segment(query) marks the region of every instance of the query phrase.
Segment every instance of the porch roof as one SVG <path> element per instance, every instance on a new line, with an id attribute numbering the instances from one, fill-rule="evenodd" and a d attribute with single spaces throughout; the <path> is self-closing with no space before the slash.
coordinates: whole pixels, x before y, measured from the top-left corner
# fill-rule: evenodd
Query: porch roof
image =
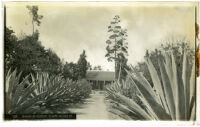
<path id="1" fill-rule="evenodd" d="M 87 71 L 86 78 L 87 80 L 91 80 L 106 81 L 114 81 L 115 77 L 115 75 L 114 77 L 115 73 L 111 71 Z"/>

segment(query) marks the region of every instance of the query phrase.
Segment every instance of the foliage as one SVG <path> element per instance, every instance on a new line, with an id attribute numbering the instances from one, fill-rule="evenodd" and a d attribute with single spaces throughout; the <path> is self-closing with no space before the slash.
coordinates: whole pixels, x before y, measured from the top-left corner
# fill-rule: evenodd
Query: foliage
<path id="1" fill-rule="evenodd" d="M 128 77 L 132 80 L 129 80 L 129 84 L 136 87 L 138 92 L 137 97 L 139 98 L 143 105 L 139 104 L 133 99 L 129 97 L 125 96 L 121 89 L 117 83 L 113 84 L 110 88 L 107 88 L 108 93 L 108 97 L 118 105 L 113 107 L 123 113 L 123 115 L 127 116 L 132 119 L 149 120 L 195 120 L 195 64 L 194 59 L 191 61 L 187 51 L 185 49 L 181 54 L 182 59 L 179 62 L 172 51 L 161 53 L 163 54 L 156 59 L 158 63 L 160 72 L 159 74 L 152 62 L 153 60 L 149 57 L 146 58 L 146 62 L 153 84 L 153 88 L 150 84 L 143 75 L 143 74 L 134 69 L 128 72 Z M 179 64 L 183 65 L 180 72 L 179 69 Z M 158 77 L 160 73 L 161 79 Z M 192 62 L 192 67 L 189 63 Z"/>
<path id="2" fill-rule="evenodd" d="M 159 78 L 161 80 L 160 68 L 158 62 L 158 57 L 163 57 L 161 52 L 164 51 L 168 52 L 171 51 L 173 52 L 174 56 L 176 61 L 175 61 L 177 65 L 178 71 L 181 71 L 182 69 L 183 65 L 181 61 L 183 60 L 183 57 L 182 52 L 184 52 L 184 51 L 188 53 L 187 55 L 189 56 L 188 58 L 190 62 L 189 63 L 190 68 L 193 64 L 191 61 L 193 61 L 194 57 L 194 49 L 190 48 L 189 43 L 186 42 L 182 40 L 177 40 L 177 42 L 175 43 L 169 43 L 165 45 L 162 44 L 160 47 L 152 51 L 148 50 L 146 50 L 146 54 L 145 54 L 144 58 L 149 57 L 151 59 L 154 66 L 157 72 L 158 72 Z M 146 62 L 140 62 L 133 68 L 140 72 L 142 72 L 144 76 L 153 87 L 153 83 L 147 66 L 145 63 Z M 181 73 L 183 72 L 179 72 Z"/>
<path id="3" fill-rule="evenodd" d="M 131 83 L 131 79 L 127 76 L 126 80 L 124 81 L 125 80 L 120 81 L 122 82 L 116 81 L 110 86 L 107 86 L 106 89 L 107 94 L 106 99 L 108 99 L 110 103 L 109 107 L 108 108 L 109 112 L 118 116 L 119 116 L 124 119 L 132 119 L 133 115 L 131 115 L 131 112 L 127 111 L 125 111 L 122 107 L 126 108 L 125 107 L 120 100 L 116 100 L 117 98 L 118 97 L 114 96 L 113 92 L 115 93 L 119 93 L 128 98 L 132 100 L 139 105 L 144 109 L 145 109 L 145 107 L 142 103 L 139 97 L 137 95 L 140 93 L 137 90 L 136 86 L 132 85 Z M 135 117 L 134 119 L 136 120 L 137 118 L 138 120 L 140 119 Z"/>
<path id="4" fill-rule="evenodd" d="M 79 79 L 86 78 L 87 67 L 87 63 L 88 63 L 86 59 L 86 54 L 84 49 L 82 54 L 81 54 L 77 64 L 78 69 L 79 73 L 78 75 Z"/>
<path id="5" fill-rule="evenodd" d="M 28 9 L 30 14 L 32 17 L 32 21 L 33 33 L 33 35 L 35 31 L 34 30 L 34 25 L 36 22 L 37 26 L 40 26 L 41 22 L 40 20 L 44 17 L 43 16 L 38 14 L 38 6 L 27 6 L 27 10 Z"/>
<path id="6" fill-rule="evenodd" d="M 44 61 L 44 62 L 41 67 L 43 72 L 47 72 L 51 74 L 59 74 L 61 73 L 63 68 L 61 67 L 63 66 L 61 61 L 60 59 L 54 51 L 50 49 L 46 49 L 48 50 L 45 50 L 44 58 L 42 60 L 42 57 L 40 61 Z"/>
<path id="7" fill-rule="evenodd" d="M 63 76 L 66 78 L 73 79 L 71 80 L 75 81 L 79 79 L 83 79 L 86 78 L 86 75 L 88 68 L 91 68 L 91 65 L 87 62 L 86 57 L 85 51 L 84 49 L 82 54 L 81 54 L 79 59 L 77 63 L 69 62 L 71 63 L 66 62 L 63 69 Z"/>
<path id="8" fill-rule="evenodd" d="M 68 63 L 69 62 L 66 62 L 63 69 L 63 76 L 67 79 L 68 78 L 73 80 L 74 81 L 78 80 L 78 69 L 77 64 L 76 64 L 72 62 Z"/>
<path id="9" fill-rule="evenodd" d="M 89 83 L 85 80 L 81 80 L 76 82 L 74 82 L 71 80 L 62 78 L 62 76 L 51 76 L 47 73 L 37 73 L 36 77 L 31 74 L 27 75 L 20 83 L 20 79 L 21 73 L 17 75 L 16 69 L 14 72 L 9 71 L 6 77 L 6 113 L 9 114 L 38 114 L 49 113 L 47 114 L 56 113 L 64 113 L 69 112 L 66 108 L 76 103 L 80 103 L 84 99 L 88 97 L 91 91 L 91 87 Z"/>
<path id="10" fill-rule="evenodd" d="M 23 72 L 22 75 L 22 77 L 24 77 L 30 73 L 34 73 L 35 71 L 40 72 L 47 72 L 51 74 L 57 74 L 61 73 L 62 65 L 60 58 L 55 54 L 52 50 L 48 49 L 47 50 L 42 46 L 40 41 L 38 41 L 39 35 L 40 34 L 36 31 L 33 35 L 29 36 L 25 36 L 23 39 L 19 40 L 17 38 L 13 33 L 13 31 L 7 28 L 6 29 L 5 47 L 5 51 L 6 59 L 5 57 L 6 74 L 8 70 L 8 68 L 11 68 L 12 71 L 16 68 L 21 71 Z"/>
<path id="11" fill-rule="evenodd" d="M 62 65 L 60 58 L 51 50 L 50 49 L 46 49 L 42 46 L 40 41 L 39 40 L 39 31 L 37 30 L 33 30 L 33 34 L 31 35 L 24 35 L 23 38 L 18 38 L 14 35 L 14 31 L 6 27 L 5 28 L 5 70 L 6 74 L 8 70 L 10 67 L 12 72 L 15 68 L 23 72 L 21 77 L 23 78 L 24 77 L 30 73 L 41 72 L 47 72 L 51 74 L 57 74 L 61 73 Z M 35 23 L 39 26 L 41 23 L 42 16 L 38 14 L 38 7 L 36 6 L 27 6 L 32 16 L 32 20 L 33 26 L 34 28 L 34 23 Z"/>
<path id="12" fill-rule="evenodd" d="M 94 66 L 93 70 L 102 70 L 102 68 L 99 64 L 98 66 Z"/>
<path id="13" fill-rule="evenodd" d="M 92 70 L 92 64 L 91 66 L 90 62 L 87 63 L 87 68 L 88 70 Z"/>
<path id="14" fill-rule="evenodd" d="M 109 38 L 106 42 L 107 46 L 106 48 L 107 54 L 104 56 L 107 57 L 108 61 L 110 61 L 114 60 L 115 62 L 115 78 L 118 79 L 118 78 L 121 79 L 121 78 L 124 79 L 126 75 L 126 73 L 125 68 L 127 67 L 126 63 L 127 65 L 128 47 L 128 43 L 126 41 L 127 35 L 127 31 L 126 29 L 122 29 L 120 25 L 119 26 L 120 21 L 120 17 L 118 16 L 119 15 L 115 16 L 111 22 L 110 26 L 108 26 L 108 31 L 110 34 Z M 122 76 L 120 75 L 123 74 Z"/>
<path id="15" fill-rule="evenodd" d="M 14 59 L 16 54 L 16 50 L 15 48 L 17 44 L 17 38 L 14 34 L 14 31 L 6 27 L 5 28 L 5 71 L 7 74 L 8 69 L 13 66 L 13 63 L 15 59 Z"/>

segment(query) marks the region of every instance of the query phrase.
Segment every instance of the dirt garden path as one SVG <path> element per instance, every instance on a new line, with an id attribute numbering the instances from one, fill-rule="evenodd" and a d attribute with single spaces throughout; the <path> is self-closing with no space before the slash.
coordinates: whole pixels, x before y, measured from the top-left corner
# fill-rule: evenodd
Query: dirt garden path
<path id="1" fill-rule="evenodd" d="M 71 108 L 70 111 L 77 114 L 77 119 L 82 119 L 93 120 L 91 119 L 101 120 L 116 119 L 109 111 L 108 113 L 108 108 L 107 104 L 108 104 L 105 99 L 105 93 L 102 91 L 92 91 L 91 97 L 87 99 L 85 103 L 78 108 Z"/>

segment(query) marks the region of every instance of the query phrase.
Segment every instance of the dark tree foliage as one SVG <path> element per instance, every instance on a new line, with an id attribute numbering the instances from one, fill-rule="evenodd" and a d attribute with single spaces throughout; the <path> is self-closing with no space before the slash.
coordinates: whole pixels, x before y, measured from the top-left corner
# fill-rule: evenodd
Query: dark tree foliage
<path id="1" fill-rule="evenodd" d="M 5 43 L 5 49 L 4 47 L 5 53 L 5 70 L 6 74 L 8 70 L 10 67 L 13 71 L 14 67 L 13 69 L 13 63 L 15 59 L 16 55 L 16 51 L 15 47 L 17 46 L 17 38 L 14 34 L 14 31 L 6 27 L 5 28 L 5 34 L 4 32 L 5 36 L 5 41 L 4 45 Z"/>
<path id="2" fill-rule="evenodd" d="M 40 41 L 38 41 L 39 35 L 40 34 L 36 31 L 33 35 L 27 36 L 20 40 L 17 39 L 12 30 L 6 28 L 6 33 L 5 31 L 6 36 L 5 41 L 5 63 L 6 71 L 11 68 L 12 70 L 17 68 L 18 72 L 23 72 L 22 77 L 30 73 L 41 72 L 47 72 L 50 74 L 57 74 L 61 72 L 61 68 L 62 64 L 59 57 L 51 50 L 50 49 L 46 50 L 45 50 Z"/>
<path id="3" fill-rule="evenodd" d="M 86 75 L 88 68 L 91 68 L 91 64 L 90 66 L 89 62 L 87 62 L 86 58 L 86 54 L 84 49 L 82 54 L 81 54 L 79 59 L 77 63 L 69 62 L 71 63 L 66 62 L 64 66 L 63 73 L 64 78 L 72 79 L 73 81 L 77 81 L 78 79 L 82 79 L 86 78 Z"/>
<path id="4" fill-rule="evenodd" d="M 102 68 L 99 64 L 98 66 L 94 66 L 93 70 L 102 70 Z"/>
<path id="5" fill-rule="evenodd" d="M 73 81 L 77 81 L 78 79 L 78 77 L 79 71 L 76 63 L 70 62 L 71 63 L 66 62 L 63 69 L 63 75 L 65 79 L 72 79 Z"/>
<path id="6" fill-rule="evenodd" d="M 56 75 L 62 72 L 62 63 L 60 59 L 55 52 L 50 49 L 49 49 L 47 50 L 46 50 L 44 55 L 45 59 L 46 59 L 44 63 L 46 62 L 46 64 L 43 64 L 42 68 L 43 67 L 45 72 L 49 72 L 53 74 L 57 74 Z"/>
<path id="7" fill-rule="evenodd" d="M 32 17 L 33 33 L 32 35 L 24 35 L 24 37 L 19 39 L 14 35 L 14 31 L 6 27 L 5 28 L 5 69 L 7 74 L 8 69 L 11 69 L 12 72 L 14 68 L 18 70 L 18 72 L 22 72 L 22 77 L 31 73 L 40 72 L 46 72 L 50 74 L 56 75 L 62 72 L 62 63 L 59 57 L 52 50 L 48 49 L 47 50 L 42 46 L 40 41 L 39 40 L 39 33 L 38 29 L 34 30 L 34 24 L 35 24 L 40 27 L 41 21 L 40 21 L 43 17 L 44 16 L 38 14 L 38 10 L 39 10 L 37 6 L 27 6 L 28 9 Z"/>
<path id="8" fill-rule="evenodd" d="M 87 64 L 87 70 L 92 70 L 92 66 L 89 61 Z"/>
<path id="9" fill-rule="evenodd" d="M 37 70 L 37 71 L 41 70 L 41 62 L 42 64 L 41 58 L 45 51 L 43 46 L 38 42 L 37 41 L 39 35 L 38 34 L 40 33 L 35 33 L 31 36 L 27 36 L 23 39 L 18 41 L 18 43 L 16 49 L 17 49 L 16 54 L 17 54 L 15 60 L 14 64 L 15 66 L 18 70 L 23 72 L 23 75 L 28 75 L 30 73 L 35 73 L 33 72 Z"/>
<path id="10" fill-rule="evenodd" d="M 83 50 L 82 54 L 81 54 L 77 64 L 79 72 L 78 77 L 78 78 L 83 79 L 81 78 L 86 78 L 87 67 L 87 63 L 85 50 Z"/>
<path id="11" fill-rule="evenodd" d="M 125 70 L 127 66 L 127 63 L 128 59 L 127 60 L 128 52 L 128 43 L 126 42 L 127 34 L 127 30 L 120 27 L 122 26 L 119 25 L 120 21 L 120 17 L 118 16 L 119 15 L 115 16 L 111 22 L 110 26 L 108 26 L 108 31 L 110 35 L 108 40 L 106 41 L 107 45 L 106 49 L 107 53 L 105 56 L 106 58 L 107 56 L 108 61 L 112 62 L 114 59 L 115 65 L 115 79 L 120 79 L 120 80 L 125 78 L 126 76 L 126 72 Z"/>

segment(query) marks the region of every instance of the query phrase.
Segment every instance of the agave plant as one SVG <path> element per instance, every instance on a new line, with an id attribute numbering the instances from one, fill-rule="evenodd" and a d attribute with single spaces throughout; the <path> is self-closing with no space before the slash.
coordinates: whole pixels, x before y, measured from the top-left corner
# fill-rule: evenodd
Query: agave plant
<path id="1" fill-rule="evenodd" d="M 90 85 L 86 82 L 81 81 L 77 82 L 73 82 L 72 80 L 66 80 L 60 76 L 51 76 L 50 77 L 48 73 L 38 73 L 35 77 L 31 74 L 25 77 L 21 82 L 19 81 L 21 73 L 18 76 L 15 69 L 12 73 L 9 71 L 6 77 L 6 111 L 7 114 L 28 114 L 59 113 L 64 113 L 69 112 L 67 109 L 68 106 L 74 103 L 77 103 L 81 101 L 85 98 L 89 96 L 90 90 Z M 84 94 L 83 90 L 86 90 L 87 92 L 88 93 Z M 82 89 L 82 91 L 79 90 Z"/>
<path id="2" fill-rule="evenodd" d="M 127 85 L 116 82 L 111 86 L 107 88 L 108 98 L 110 98 L 111 102 L 116 103 L 113 107 L 119 111 L 121 116 L 125 118 L 135 119 L 146 120 L 195 120 L 195 63 L 193 60 L 193 67 L 189 66 L 188 56 L 186 52 L 182 54 L 182 62 L 178 64 L 182 64 L 182 71 L 178 70 L 177 63 L 174 56 L 172 52 L 165 52 L 158 60 L 160 71 L 160 73 L 158 73 L 152 63 L 151 59 L 146 58 L 146 63 L 152 79 L 153 83 L 153 88 L 143 75 L 142 73 L 133 70 L 128 72 L 128 80 L 127 82 L 133 86 L 135 86 L 138 92 L 137 96 L 143 105 L 139 104 L 133 98 L 125 96 L 123 92 L 122 86 Z M 160 77 L 158 74 L 161 74 Z"/>

